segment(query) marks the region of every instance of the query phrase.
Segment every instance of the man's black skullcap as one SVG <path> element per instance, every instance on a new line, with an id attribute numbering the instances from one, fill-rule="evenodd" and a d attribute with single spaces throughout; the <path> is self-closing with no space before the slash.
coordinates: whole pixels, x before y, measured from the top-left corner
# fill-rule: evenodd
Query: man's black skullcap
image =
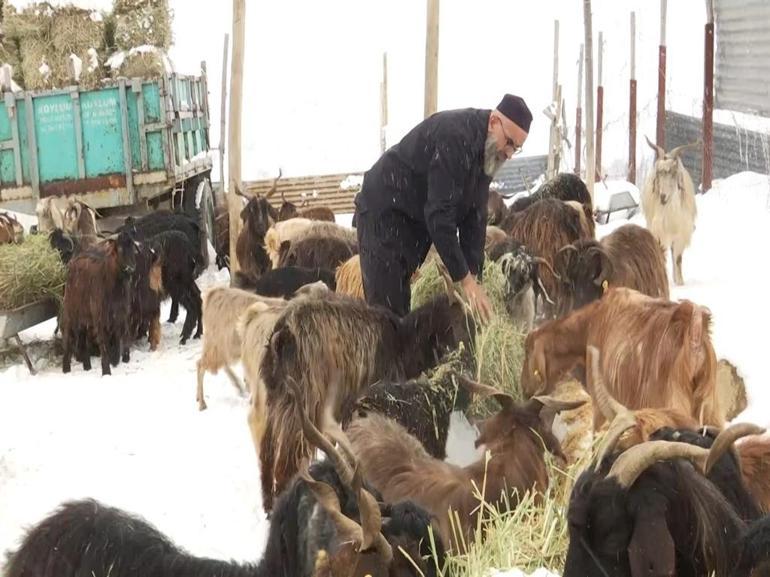
<path id="1" fill-rule="evenodd" d="M 509 119 L 515 123 L 523 130 L 528 133 L 529 131 L 531 122 L 533 118 L 531 112 L 522 98 L 511 94 L 505 94 L 499 105 L 497 106 L 497 110 Z"/>

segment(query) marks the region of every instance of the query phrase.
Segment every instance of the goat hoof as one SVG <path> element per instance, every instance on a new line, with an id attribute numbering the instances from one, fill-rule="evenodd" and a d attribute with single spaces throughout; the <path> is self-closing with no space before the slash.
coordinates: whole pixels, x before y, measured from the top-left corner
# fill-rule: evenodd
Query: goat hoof
<path id="1" fill-rule="evenodd" d="M 203 402 L 199 402 L 199 411 L 203 411 L 207 409 L 207 407 L 206 403 L 202 401 Z"/>
<path id="2" fill-rule="evenodd" d="M 186 345 L 187 342 L 189 337 L 185 337 L 180 340 L 180 345 Z"/>

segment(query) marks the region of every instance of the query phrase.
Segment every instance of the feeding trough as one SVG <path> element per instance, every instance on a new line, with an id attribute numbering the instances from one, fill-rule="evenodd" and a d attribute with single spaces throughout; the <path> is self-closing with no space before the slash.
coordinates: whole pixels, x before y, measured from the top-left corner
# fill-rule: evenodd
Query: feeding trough
<path id="1" fill-rule="evenodd" d="M 37 374 L 18 334 L 31 327 L 55 317 L 58 312 L 58 306 L 56 300 L 52 298 L 48 298 L 24 305 L 15 309 L 6 311 L 0 311 L 0 342 L 6 342 L 10 344 L 12 340 L 15 341 L 15 347 L 23 357 L 31 374 Z"/>

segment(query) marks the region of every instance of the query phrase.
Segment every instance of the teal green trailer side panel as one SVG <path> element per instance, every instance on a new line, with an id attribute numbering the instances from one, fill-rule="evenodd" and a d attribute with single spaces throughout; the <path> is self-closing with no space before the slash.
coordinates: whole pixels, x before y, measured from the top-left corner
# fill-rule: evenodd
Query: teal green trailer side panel
<path id="1" fill-rule="evenodd" d="M 81 112 L 82 118 L 86 176 L 92 177 L 125 172 L 123 152 L 123 142 L 122 125 L 120 115 L 118 88 L 110 88 L 81 93 Z"/>
<path id="2" fill-rule="evenodd" d="M 144 84 L 142 88 L 145 122 L 147 124 L 155 124 L 161 122 L 160 92 L 158 82 Z M 149 169 L 153 171 L 166 169 L 162 135 L 160 130 L 147 132 L 147 148 Z"/>
<path id="3" fill-rule="evenodd" d="M 27 133 L 26 102 L 23 100 L 17 100 L 17 119 L 21 150 L 21 162 L 22 166 L 23 182 L 28 185 L 31 182 L 29 144 L 28 131 Z"/>
<path id="4" fill-rule="evenodd" d="M 69 94 L 62 93 L 35 97 L 33 101 L 33 105 L 35 124 L 35 132 L 38 148 L 38 158 L 40 181 L 45 182 L 78 178 L 78 170 L 73 102 Z"/>
<path id="5" fill-rule="evenodd" d="M 11 148 L 0 151 L 0 183 L 15 183 L 15 169 L 14 152 Z M 5 142 L 12 142 L 12 138 L 11 119 L 9 118 L 8 111 L 4 106 L 0 110 L 0 141 Z"/>
<path id="6" fill-rule="evenodd" d="M 140 132 L 138 111 L 137 104 L 137 94 L 128 88 L 127 93 L 127 106 L 129 134 L 129 139 L 131 150 L 132 167 L 137 170 L 142 171 L 140 140 L 141 137 Z"/>

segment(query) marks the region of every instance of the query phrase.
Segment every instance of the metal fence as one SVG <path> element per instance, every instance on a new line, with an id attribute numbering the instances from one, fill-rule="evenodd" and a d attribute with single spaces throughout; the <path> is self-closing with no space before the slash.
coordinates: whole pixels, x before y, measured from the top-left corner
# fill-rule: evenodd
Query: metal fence
<path id="1" fill-rule="evenodd" d="M 714 123 L 714 143 L 713 178 L 725 178 L 733 174 L 744 171 L 752 171 L 764 174 L 770 174 L 770 149 L 768 145 L 768 134 L 727 125 Z M 673 112 L 666 111 L 666 148 L 670 149 L 702 138 L 702 119 Z M 682 157 L 684 163 L 697 186 L 701 183 L 702 150 L 688 150 Z"/>

